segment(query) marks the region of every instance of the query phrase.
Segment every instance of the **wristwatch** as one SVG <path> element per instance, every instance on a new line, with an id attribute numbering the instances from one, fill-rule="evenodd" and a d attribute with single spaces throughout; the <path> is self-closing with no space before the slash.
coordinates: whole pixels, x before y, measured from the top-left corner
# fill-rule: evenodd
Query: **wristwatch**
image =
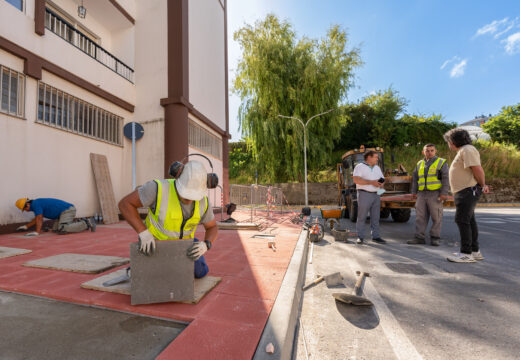
<path id="1" fill-rule="evenodd" d="M 212 245 L 211 241 L 207 240 L 204 240 L 205 244 L 206 243 L 208 251 L 210 248 L 211 250 Z"/>

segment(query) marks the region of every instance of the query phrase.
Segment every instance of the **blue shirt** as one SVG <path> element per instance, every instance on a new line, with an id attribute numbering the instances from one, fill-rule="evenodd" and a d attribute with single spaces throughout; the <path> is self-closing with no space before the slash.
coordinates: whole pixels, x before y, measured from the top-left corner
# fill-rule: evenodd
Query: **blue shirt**
<path id="1" fill-rule="evenodd" d="M 33 200 L 30 204 L 30 208 L 29 210 L 34 212 L 35 216 L 43 214 L 43 217 L 50 219 L 58 219 L 61 213 L 74 205 L 58 199 L 48 198 L 41 198 Z"/>

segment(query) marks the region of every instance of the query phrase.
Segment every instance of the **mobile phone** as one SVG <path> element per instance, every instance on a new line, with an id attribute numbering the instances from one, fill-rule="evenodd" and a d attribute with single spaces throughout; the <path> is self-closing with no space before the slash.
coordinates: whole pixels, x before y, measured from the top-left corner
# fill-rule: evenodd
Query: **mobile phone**
<path id="1" fill-rule="evenodd" d="M 384 183 L 385 181 L 385 180 L 382 176 L 379 180 L 378 178 L 378 182 L 380 183 Z"/>

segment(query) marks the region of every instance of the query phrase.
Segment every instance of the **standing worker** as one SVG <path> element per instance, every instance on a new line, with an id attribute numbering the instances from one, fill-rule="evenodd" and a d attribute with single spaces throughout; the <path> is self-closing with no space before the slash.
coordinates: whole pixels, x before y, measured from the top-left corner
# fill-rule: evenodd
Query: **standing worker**
<path id="1" fill-rule="evenodd" d="M 423 149 L 424 158 L 418 162 L 413 173 L 412 194 L 416 202 L 416 227 L 414 239 L 406 242 L 409 244 L 425 244 L 425 233 L 430 216 L 432 220 L 432 226 L 430 230 L 430 242 L 432 246 L 439 246 L 443 213 L 443 202 L 448 198 L 449 184 L 449 170 L 446 160 L 436 156 L 436 148 L 434 144 L 426 144 Z"/>
<path id="2" fill-rule="evenodd" d="M 353 180 L 356 185 L 357 193 L 358 213 L 356 225 L 357 234 L 358 234 L 357 244 L 364 244 L 365 222 L 369 213 L 370 218 L 372 241 L 382 244 L 387 242 L 380 237 L 379 229 L 380 209 L 380 196 L 384 191 L 383 187 L 384 183 L 383 173 L 378 165 L 378 153 L 372 150 L 368 150 L 364 155 L 364 162 L 355 166 L 353 173 Z"/>
<path id="3" fill-rule="evenodd" d="M 48 198 L 41 198 L 32 200 L 28 198 L 20 198 L 14 204 L 22 211 L 31 211 L 35 213 L 35 218 L 27 224 L 17 228 L 17 231 L 25 231 L 36 224 L 36 231 L 25 234 L 25 236 L 36 236 L 40 234 L 42 229 L 43 218 L 54 219 L 53 231 L 61 235 L 69 233 L 75 233 L 90 229 L 93 233 L 96 229 L 95 218 L 84 218 L 74 221 L 76 213 L 76 209 L 73 204 L 58 199 Z"/>
<path id="4" fill-rule="evenodd" d="M 451 189 L 454 195 L 454 199 L 456 208 L 455 218 L 455 222 L 458 226 L 461 239 L 460 253 L 453 256 L 448 256 L 447 260 L 453 262 L 464 263 L 473 262 L 484 259 L 479 248 L 478 237 L 478 229 L 474 211 L 477 203 L 482 193 L 489 193 L 490 189 L 485 183 L 485 173 L 481 165 L 479 152 L 473 145 L 469 133 L 465 130 L 456 127 L 448 132 L 443 136 L 452 151 L 458 151 L 449 169 L 449 177 Z"/>
<path id="5" fill-rule="evenodd" d="M 119 206 L 122 215 L 138 234 L 139 244 L 139 250 L 146 255 L 151 255 L 155 250 L 155 240 L 194 239 L 194 244 L 188 249 L 187 256 L 194 261 L 194 274 L 196 278 L 201 278 L 208 274 L 208 267 L 203 256 L 206 251 L 210 249 L 218 234 L 218 228 L 207 195 L 207 188 L 208 175 L 202 163 L 195 161 L 189 161 L 184 167 L 178 179 L 167 179 L 150 181 L 139 187 L 120 201 Z M 195 238 L 195 231 L 199 223 L 202 223 L 205 229 L 205 238 L 202 242 Z M 144 206 L 149 208 L 145 223 L 141 220 L 137 209 Z"/>

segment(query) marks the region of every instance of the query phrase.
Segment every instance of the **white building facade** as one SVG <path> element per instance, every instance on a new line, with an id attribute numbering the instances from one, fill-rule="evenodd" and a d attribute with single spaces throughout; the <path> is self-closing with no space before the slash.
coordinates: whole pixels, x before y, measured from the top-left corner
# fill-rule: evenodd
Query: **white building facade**
<path id="1" fill-rule="evenodd" d="M 220 206 L 222 196 L 228 193 L 228 146 L 229 132 L 227 91 L 227 25 L 225 0 L 84 0 L 0 0 L 0 166 L 2 177 L 0 193 L 0 228 L 10 228 L 29 219 L 29 215 L 22 213 L 13 205 L 17 198 L 55 197 L 74 204 L 79 218 L 101 212 L 90 160 L 90 152 L 107 156 L 116 202 L 132 190 L 132 143 L 122 135 L 124 125 L 134 120 L 144 127 L 144 136 L 136 144 L 136 185 L 142 184 L 150 179 L 167 177 L 169 165 L 191 153 L 201 153 L 210 159 L 223 187 L 209 191 L 210 200 Z M 80 5 L 86 10 L 85 17 L 80 17 Z"/>

